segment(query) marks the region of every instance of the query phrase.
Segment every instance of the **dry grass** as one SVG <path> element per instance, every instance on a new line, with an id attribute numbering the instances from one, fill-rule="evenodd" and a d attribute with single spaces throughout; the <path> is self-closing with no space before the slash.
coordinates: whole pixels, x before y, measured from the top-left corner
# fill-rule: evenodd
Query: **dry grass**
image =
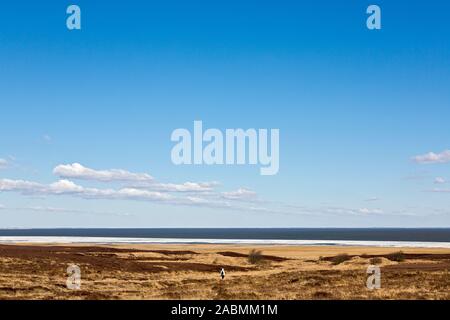
<path id="1" fill-rule="evenodd" d="M 342 248 L 308 247 L 266 247 L 260 248 L 206 246 L 160 246 L 113 247 L 73 246 L 44 247 L 40 246 L 0 246 L 0 299 L 450 299 L 450 250 L 403 250 L 403 262 L 391 261 L 387 257 L 399 257 L 388 249 L 376 248 L 346 248 L 347 254 L 338 254 Z M 80 292 L 66 289 L 66 267 L 72 263 L 80 265 L 82 272 L 82 286 Z M 382 289 L 370 291 L 366 288 L 367 266 L 372 264 L 378 264 L 382 269 Z M 228 274 L 224 282 L 220 280 L 219 272 L 223 266 Z M 271 263 L 259 263 L 267 260 Z"/>

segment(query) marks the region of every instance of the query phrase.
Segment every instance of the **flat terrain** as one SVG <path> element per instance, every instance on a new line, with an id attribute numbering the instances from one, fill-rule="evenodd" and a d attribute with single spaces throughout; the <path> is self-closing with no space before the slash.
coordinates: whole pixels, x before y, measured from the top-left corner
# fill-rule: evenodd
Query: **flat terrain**
<path id="1" fill-rule="evenodd" d="M 119 245 L 115 246 L 87 245 L 0 245 L 0 299 L 446 299 L 450 299 L 450 249 L 440 249 L 314 246 L 248 246 L 226 245 Z M 67 267 L 72 264 L 80 266 L 82 281 L 80 290 L 70 290 L 66 288 Z M 368 265 L 379 265 L 382 273 L 381 289 L 370 291 L 366 286 Z M 226 279 L 220 281 L 219 272 L 222 267 L 226 270 Z"/>

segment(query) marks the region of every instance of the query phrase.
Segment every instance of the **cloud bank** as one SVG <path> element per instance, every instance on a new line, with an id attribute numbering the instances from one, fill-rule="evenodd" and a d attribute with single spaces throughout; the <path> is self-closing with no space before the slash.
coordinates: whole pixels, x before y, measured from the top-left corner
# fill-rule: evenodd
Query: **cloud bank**
<path id="1" fill-rule="evenodd" d="M 426 154 L 416 156 L 412 158 L 416 163 L 423 164 L 445 163 L 446 163 L 450 162 L 450 150 L 446 150 L 440 153 L 438 153 L 430 152 Z"/>
<path id="2" fill-rule="evenodd" d="M 220 184 L 216 182 L 185 182 L 180 184 L 156 182 L 152 176 L 146 173 L 135 173 L 121 169 L 97 170 L 86 167 L 78 163 L 59 165 L 54 168 L 53 173 L 60 178 L 58 181 L 48 184 L 24 180 L 0 179 L 0 192 L 16 192 L 23 195 L 40 196 L 68 196 L 86 199 L 124 200 L 145 201 L 174 205 L 232 209 L 241 210 L 262 210 L 253 206 L 246 206 L 241 203 L 233 203 L 238 201 L 242 202 L 256 197 L 256 193 L 248 189 L 242 188 L 235 191 L 220 193 L 214 190 Z M 117 188 L 84 187 L 72 181 L 72 179 L 105 183 L 121 183 L 127 185 Z"/>
<path id="3" fill-rule="evenodd" d="M 149 182 L 153 181 L 153 177 L 147 174 L 143 173 L 132 173 L 128 171 L 120 169 L 102 170 L 96 170 L 85 167 L 78 163 L 72 163 L 74 164 L 60 165 L 54 168 L 53 173 L 57 176 L 62 178 L 75 179 L 96 181 L 103 182 Z"/>

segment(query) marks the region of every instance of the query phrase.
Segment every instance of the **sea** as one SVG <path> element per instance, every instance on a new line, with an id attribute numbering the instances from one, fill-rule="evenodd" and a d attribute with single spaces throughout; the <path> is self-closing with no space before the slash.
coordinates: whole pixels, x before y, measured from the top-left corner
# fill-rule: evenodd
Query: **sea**
<path id="1" fill-rule="evenodd" d="M 126 228 L 92 228 L 86 229 L 78 228 L 62 229 L 0 229 L 0 243 L 6 244 L 11 243 L 67 243 L 116 244 L 202 244 L 269 245 L 340 246 L 418 247 L 429 248 L 450 248 L 450 228 Z"/>

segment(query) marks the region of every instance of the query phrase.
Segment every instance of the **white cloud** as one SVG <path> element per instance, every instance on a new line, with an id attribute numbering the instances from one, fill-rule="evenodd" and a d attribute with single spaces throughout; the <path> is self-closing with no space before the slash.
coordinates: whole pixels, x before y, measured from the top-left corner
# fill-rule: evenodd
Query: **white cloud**
<path id="1" fill-rule="evenodd" d="M 78 209 L 66 208 L 47 206 L 37 206 L 15 207 L 10 207 L 6 208 L 6 207 L 0 205 L 0 209 L 8 209 L 8 211 L 18 211 L 51 213 L 64 214 L 76 214 L 99 215 L 106 215 L 127 216 L 131 215 L 127 213 L 111 212 L 98 211 L 90 210 L 82 210 Z"/>
<path id="2" fill-rule="evenodd" d="M 122 169 L 102 170 L 96 170 L 85 167 L 78 163 L 64 165 L 59 165 L 53 169 L 53 173 L 61 178 L 59 181 L 47 185 L 35 182 L 20 180 L 0 179 L 0 192 L 16 192 L 26 195 L 52 196 L 63 195 L 78 197 L 86 199 L 136 200 L 160 202 L 176 205 L 185 205 L 208 206 L 219 208 L 231 207 L 224 199 L 244 201 L 253 197 L 257 194 L 244 188 L 235 192 L 225 193 L 222 198 L 221 194 L 213 192 L 214 188 L 220 184 L 216 182 L 187 182 L 179 184 L 169 183 L 157 183 L 150 175 L 143 173 L 133 173 Z M 115 189 L 104 189 L 80 186 L 69 179 L 90 180 L 100 182 L 122 182 L 133 185 Z M 188 197 L 175 196 L 171 193 L 184 193 L 189 193 Z"/>
<path id="3" fill-rule="evenodd" d="M 444 189 L 436 188 L 431 190 L 430 191 L 430 192 L 441 193 L 450 193 L 450 189 Z"/>
<path id="4" fill-rule="evenodd" d="M 220 184 L 216 182 L 198 182 L 200 183 L 193 182 L 186 182 L 181 184 L 165 183 L 158 183 L 148 183 L 134 184 L 130 187 L 138 189 L 148 189 L 165 192 L 204 192 L 213 191 L 215 187 Z"/>
<path id="5" fill-rule="evenodd" d="M 15 208 L 13 209 L 20 210 L 26 210 L 40 212 L 60 213 L 80 213 L 84 212 L 84 211 L 73 209 L 69 209 L 56 207 L 46 206 L 30 206 L 28 207 L 19 208 Z"/>
<path id="6" fill-rule="evenodd" d="M 133 201 L 144 201 L 175 206 L 191 206 L 199 208 L 206 208 L 230 210 L 240 212 L 267 214 L 283 214 L 301 216 L 347 216 L 364 217 L 372 215 L 385 215 L 384 209 L 376 208 L 370 208 L 364 207 L 360 208 L 334 207 L 280 206 L 281 204 L 272 203 L 268 206 L 256 205 L 262 203 L 255 191 L 244 188 L 233 191 L 218 193 L 213 192 L 209 193 L 188 194 L 182 193 L 171 194 L 170 192 L 157 192 L 143 189 L 131 188 L 110 189 L 86 188 L 66 179 L 63 179 L 48 185 L 30 181 L 4 179 L 0 179 L 0 192 L 16 192 L 26 195 L 55 196 L 67 196 L 85 199 L 124 200 Z M 24 208 L 10 208 L 17 210 L 26 210 L 38 212 L 49 212 L 97 214 L 108 214 L 99 212 L 41 206 L 35 206 Z M 450 190 L 442 189 L 435 189 L 434 192 L 450 192 Z M 392 212 L 393 215 L 405 215 L 410 213 Z M 7 209 L 0 205 L 0 209 Z"/>
<path id="7" fill-rule="evenodd" d="M 167 192 L 155 192 L 135 188 L 109 189 L 86 188 L 76 184 L 69 180 L 61 180 L 47 185 L 30 181 L 20 180 L 0 179 L 0 192 L 16 192 L 26 196 L 30 195 L 47 196 L 67 196 L 85 199 L 92 199 L 141 201 L 145 201 L 174 206 L 189 206 L 201 208 L 223 209 L 241 212 L 268 214 L 306 215 L 306 214 L 292 211 L 292 212 L 277 208 L 272 208 L 260 206 L 256 206 L 252 199 L 256 193 L 247 189 L 243 188 L 236 191 L 229 192 L 230 199 L 225 199 L 221 193 L 205 192 L 196 194 L 188 193 L 186 197 L 184 193 L 177 193 L 184 196 L 175 196 Z M 69 209 L 46 206 L 30 206 L 26 207 L 7 208 L 10 210 L 44 212 L 57 213 L 102 214 L 107 215 L 113 214 L 120 215 L 128 215 L 130 214 L 109 213 L 98 211 L 90 211 L 74 209 Z M 249 201 L 245 202 L 245 197 L 249 197 Z M 6 208 L 0 206 L 0 209 Z"/>
<path id="8" fill-rule="evenodd" d="M 69 180 L 60 180 L 54 183 L 47 185 L 29 181 L 20 180 L 0 179 L 0 192 L 17 192 L 26 195 L 53 196 L 68 196 L 86 199 L 126 200 L 139 201 L 145 201 L 178 206 L 192 206 L 245 211 L 278 212 L 267 208 L 258 208 L 253 205 L 249 206 L 244 202 L 246 197 L 252 198 L 255 193 L 246 189 L 240 189 L 237 191 L 228 193 L 229 199 L 224 200 L 216 194 L 216 198 L 206 198 L 199 196 L 205 194 L 201 193 L 197 196 L 190 195 L 185 197 L 179 197 L 167 192 L 161 192 L 132 188 L 110 189 L 86 188 L 76 184 Z M 234 203 L 234 199 L 240 203 Z"/>
<path id="9" fill-rule="evenodd" d="M 378 208 L 374 209 L 366 208 L 367 207 L 359 208 L 337 207 L 326 207 L 324 208 L 318 208 L 312 209 L 313 211 L 322 212 L 335 215 L 354 215 L 359 216 L 362 214 L 384 214 L 383 210 Z"/>
<path id="10" fill-rule="evenodd" d="M 95 170 L 84 166 L 78 163 L 72 163 L 74 164 L 60 165 L 54 168 L 53 173 L 63 179 L 71 179 L 88 180 L 102 182 L 122 182 L 127 183 L 128 187 L 132 189 L 145 189 L 162 192 L 205 192 L 212 191 L 220 184 L 217 182 L 187 182 L 178 184 L 172 183 L 160 183 L 155 181 L 153 177 L 145 173 L 133 173 L 122 169 L 100 170 Z"/>
<path id="11" fill-rule="evenodd" d="M 42 138 L 43 138 L 43 140 L 47 143 L 51 143 L 52 139 L 50 135 L 46 134 L 44 134 Z"/>
<path id="12" fill-rule="evenodd" d="M 231 200 L 255 200 L 257 197 L 256 191 L 255 193 L 254 191 L 244 188 L 237 189 L 239 190 L 228 192 L 223 192 L 222 195 L 223 198 Z"/>
<path id="13" fill-rule="evenodd" d="M 358 212 L 362 214 L 383 214 L 383 210 L 379 209 L 360 208 L 359 210 L 358 208 Z"/>
<path id="14" fill-rule="evenodd" d="M 63 180 L 47 185 L 37 183 L 28 181 L 18 180 L 0 179 L 0 191 L 18 192 L 27 195 L 70 195 L 80 197 L 87 199 L 120 199 L 160 201 L 170 200 L 173 196 L 157 192 L 127 188 L 116 190 L 110 189 L 85 188 L 67 180 Z"/>
<path id="15" fill-rule="evenodd" d="M 0 158 L 0 169 L 4 169 L 8 167 L 9 164 L 7 160 Z"/>
<path id="16" fill-rule="evenodd" d="M 48 191 L 51 193 L 57 194 L 72 193 L 80 193 L 84 192 L 84 191 L 83 187 L 77 185 L 71 181 L 67 180 L 58 180 L 60 181 L 51 184 Z"/>
<path id="17" fill-rule="evenodd" d="M 446 183 L 446 180 L 444 178 L 440 177 L 436 177 L 434 181 L 435 184 L 442 184 Z"/>
<path id="18" fill-rule="evenodd" d="M 202 182 L 198 183 L 192 182 L 185 182 L 187 183 L 179 184 L 172 184 L 170 183 L 166 184 L 162 183 L 160 184 L 155 184 L 155 188 L 161 190 L 161 191 L 176 192 L 198 192 L 211 191 L 219 184 L 215 182 Z"/>
<path id="19" fill-rule="evenodd" d="M 58 165 L 53 171 L 54 174 L 62 178 L 99 181 L 102 182 L 112 182 L 116 181 L 125 182 L 148 182 L 153 181 L 153 177 L 147 174 L 143 173 L 134 173 L 124 170 L 120 169 L 102 170 L 96 170 L 85 167 L 77 162 L 72 164 L 62 165 Z"/>
<path id="20" fill-rule="evenodd" d="M 46 188 L 42 185 L 38 183 L 28 181 L 20 180 L 0 179 L 0 191 L 19 191 L 25 194 L 32 193 L 36 193 L 41 190 L 45 189 Z"/>
<path id="21" fill-rule="evenodd" d="M 112 192 L 112 198 L 127 199 L 141 200 L 158 201 L 165 201 L 174 199 L 174 197 L 169 194 L 159 193 L 161 192 L 155 192 L 144 190 L 135 189 L 129 188 L 124 188 L 126 189 L 121 189 L 116 192 Z M 109 197 L 108 195 L 107 198 Z"/>
<path id="22" fill-rule="evenodd" d="M 214 191 L 215 186 L 220 185 L 216 182 L 187 182 L 178 184 L 157 182 L 148 174 L 133 173 L 125 170 L 94 170 L 77 163 L 66 165 L 59 165 L 54 169 L 54 173 L 59 176 L 60 180 L 50 184 L 44 184 L 36 182 L 23 180 L 0 179 L 0 192 L 15 192 L 25 195 L 52 196 L 67 196 L 85 199 L 124 200 L 133 201 L 145 201 L 176 206 L 190 206 L 239 211 L 296 215 L 349 215 L 358 216 L 372 214 L 384 214 L 382 209 L 329 207 L 312 208 L 304 207 L 287 207 L 288 211 L 276 203 L 264 201 L 259 197 L 257 193 L 247 188 L 240 188 L 234 191 L 220 192 Z M 100 182 L 124 182 L 125 186 L 113 188 L 84 187 L 74 182 L 70 179 L 90 180 Z M 68 210 L 48 207 L 35 207 L 34 211 L 64 212 Z M 372 201 L 379 200 L 374 196 L 366 201 Z"/>
<path id="23" fill-rule="evenodd" d="M 413 161 L 422 164 L 442 163 L 446 163 L 450 162 L 450 150 L 446 150 L 440 153 L 438 153 L 430 152 L 426 154 L 413 157 Z"/>

